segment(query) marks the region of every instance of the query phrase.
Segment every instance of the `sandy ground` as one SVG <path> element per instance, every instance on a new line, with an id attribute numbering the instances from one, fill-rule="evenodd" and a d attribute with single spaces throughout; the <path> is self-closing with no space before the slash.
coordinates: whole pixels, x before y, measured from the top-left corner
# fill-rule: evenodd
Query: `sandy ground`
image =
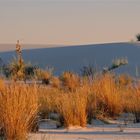
<path id="1" fill-rule="evenodd" d="M 60 128 L 62 129 L 56 129 L 54 124 L 42 123 L 39 131 L 37 134 L 31 134 L 29 139 L 32 140 L 140 140 L 140 124 L 128 124 L 127 126 L 118 124 L 99 124 L 89 125 L 85 128 L 76 127 L 72 127 L 68 129 Z"/>

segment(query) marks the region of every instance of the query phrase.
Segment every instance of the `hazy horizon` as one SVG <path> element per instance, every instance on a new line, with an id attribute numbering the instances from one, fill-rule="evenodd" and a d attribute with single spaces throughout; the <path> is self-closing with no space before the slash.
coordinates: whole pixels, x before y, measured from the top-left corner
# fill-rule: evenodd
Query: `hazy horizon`
<path id="1" fill-rule="evenodd" d="M 21 44 L 45 44 L 68 45 L 91 44 L 96 44 L 112 42 L 127 42 L 135 38 L 135 34 L 139 33 L 140 18 L 139 20 L 140 6 L 140 0 L 78 0 L 11 0 L 0 0 L 0 17 L 1 21 L 0 26 L 0 44 L 15 44 L 17 39 L 21 40 Z"/>
<path id="2" fill-rule="evenodd" d="M 22 51 L 23 50 L 33 49 L 37 49 L 52 48 L 56 48 L 69 47 L 73 47 L 78 46 L 76 47 L 81 46 L 82 48 L 82 46 L 97 45 L 104 45 L 109 44 L 107 45 L 113 44 L 111 45 L 115 44 L 114 45 L 118 44 L 122 44 L 133 43 L 131 42 L 113 42 L 97 43 L 89 43 L 83 44 L 85 43 L 81 44 L 71 44 L 67 45 L 61 44 L 43 44 L 35 43 L 37 44 L 28 43 L 24 44 L 23 42 L 21 43 L 20 43 Z M 15 51 L 16 46 L 16 42 L 14 43 L 0 43 L 0 52 L 4 52 Z M 137 42 L 132 42 L 135 44 L 137 44 Z"/>

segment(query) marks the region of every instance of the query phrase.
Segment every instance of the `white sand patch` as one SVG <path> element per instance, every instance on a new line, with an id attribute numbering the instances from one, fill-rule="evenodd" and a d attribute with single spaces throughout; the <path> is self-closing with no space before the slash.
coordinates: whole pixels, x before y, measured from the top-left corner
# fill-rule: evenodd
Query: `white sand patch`
<path id="1" fill-rule="evenodd" d="M 31 134 L 29 140 L 140 140 L 140 124 L 133 124 L 123 125 L 123 132 L 120 131 L 120 128 L 118 124 L 107 124 L 101 125 L 101 124 L 99 125 L 87 125 L 87 127 L 86 128 L 76 127 L 71 127 L 68 129 L 62 128 L 57 129 L 51 128 L 53 129 L 46 127 L 48 128 L 43 127 L 45 128 L 40 129 L 40 130 L 41 131 L 36 134 Z M 49 125 L 48 123 L 46 126 Z M 45 124 L 43 125 L 45 126 Z"/>

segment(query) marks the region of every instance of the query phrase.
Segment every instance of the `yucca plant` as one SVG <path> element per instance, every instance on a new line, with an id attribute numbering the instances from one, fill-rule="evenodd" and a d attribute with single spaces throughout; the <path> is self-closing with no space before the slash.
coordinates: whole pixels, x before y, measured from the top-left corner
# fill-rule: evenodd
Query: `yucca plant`
<path id="1" fill-rule="evenodd" d="M 25 79 L 25 66 L 24 62 L 20 63 L 16 60 L 18 59 L 14 59 L 10 64 L 9 66 L 11 75 L 11 78 L 15 80 L 21 80 Z"/>
<path id="2" fill-rule="evenodd" d="M 115 69 L 120 67 L 121 66 L 129 64 L 128 63 L 128 62 L 127 58 L 118 58 L 120 59 L 115 59 L 112 61 L 112 65 L 109 67 L 105 67 L 103 70 L 103 72 L 106 72 L 111 71 Z"/>

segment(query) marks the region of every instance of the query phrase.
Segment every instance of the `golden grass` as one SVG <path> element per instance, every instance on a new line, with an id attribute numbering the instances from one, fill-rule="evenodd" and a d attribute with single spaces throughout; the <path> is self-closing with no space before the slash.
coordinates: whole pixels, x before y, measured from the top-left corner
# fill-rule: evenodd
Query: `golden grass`
<path id="1" fill-rule="evenodd" d="M 61 82 L 59 78 L 57 77 L 52 77 L 51 82 L 52 87 L 57 88 L 59 89 L 61 86 Z"/>
<path id="2" fill-rule="evenodd" d="M 40 87 L 39 89 L 38 87 L 39 102 L 40 106 L 39 108 L 40 114 L 43 119 L 47 118 L 49 113 L 54 112 L 56 112 L 57 109 L 57 105 L 60 99 L 61 93 L 62 91 L 56 88 L 50 87 L 52 88 L 48 87 Z"/>
<path id="3" fill-rule="evenodd" d="M 48 114 L 52 112 L 58 112 L 61 117 L 59 121 L 61 121 L 62 125 L 64 125 L 67 127 L 74 125 L 84 126 L 86 125 L 87 117 L 86 111 L 87 105 L 87 93 L 85 88 L 84 90 L 84 87 L 79 88 L 75 91 L 71 92 L 72 91 L 68 91 L 68 92 L 64 90 L 51 87 L 52 88 L 48 87 L 44 88 L 44 86 L 41 90 L 41 87 L 38 92 L 39 94 L 39 98 L 41 106 L 40 107 L 40 112 L 42 116 L 42 118 L 47 118 Z"/>
<path id="4" fill-rule="evenodd" d="M 36 88 L 35 86 L 31 87 L 31 86 L 15 84 L 11 84 L 11 85 L 5 87 L 0 93 L 0 123 L 4 131 L 4 135 L 5 139 L 10 140 L 25 140 L 27 136 L 27 134 L 31 129 L 37 114 L 38 110 L 38 99 L 37 95 Z"/>
<path id="5" fill-rule="evenodd" d="M 79 80 L 79 84 L 73 84 L 71 80 L 71 76 L 66 76 L 67 81 L 70 81 L 70 83 L 65 81 L 68 87 L 72 87 L 71 90 L 66 90 L 66 88 L 57 88 L 51 87 L 45 88 L 44 87 L 42 91 L 39 91 L 40 95 L 41 112 L 45 113 L 46 111 L 46 116 L 51 112 L 56 112 L 60 114 L 64 120 L 64 124 L 65 126 L 76 125 L 85 126 L 87 120 L 90 122 L 94 117 L 98 117 L 101 115 L 108 117 L 112 117 L 113 118 L 119 116 L 122 112 L 127 110 L 128 111 L 134 110 L 134 109 L 131 96 L 136 97 L 136 94 L 133 94 L 134 90 L 135 91 L 132 87 L 132 90 L 129 89 L 129 84 L 125 82 L 123 82 L 123 86 L 120 80 L 118 83 L 118 78 L 113 74 L 107 73 L 109 74 L 100 75 L 95 79 L 94 79 L 92 83 L 86 79 L 81 80 L 81 83 Z M 80 120 L 83 120 L 84 123 L 80 124 Z M 76 79 L 76 83 L 78 82 Z"/>
<path id="6" fill-rule="evenodd" d="M 64 72 L 61 76 L 61 80 L 65 89 L 71 91 L 75 91 L 80 85 L 80 77 L 78 75 L 71 72 Z"/>
<path id="7" fill-rule="evenodd" d="M 124 111 L 133 113 L 135 116 L 136 122 L 140 122 L 140 104 L 139 106 L 140 100 L 140 84 L 136 85 L 138 86 L 131 86 L 126 89 L 125 90 L 125 91 L 122 95 L 122 102 L 124 109 Z"/>
<path id="8" fill-rule="evenodd" d="M 124 86 L 124 87 L 129 85 L 132 84 L 133 80 L 133 78 L 126 74 L 122 74 L 118 76 L 118 81 L 120 86 Z"/>
<path id="9" fill-rule="evenodd" d="M 3 129 L 4 139 L 11 140 L 27 140 L 27 134 L 31 131 L 35 124 L 37 114 L 40 114 L 40 117 L 44 118 L 48 117 L 49 113 L 54 112 L 59 114 L 61 123 L 66 127 L 78 125 L 79 126 L 85 127 L 87 123 L 87 119 L 90 123 L 94 116 L 95 117 L 106 116 L 114 118 L 119 115 L 123 112 L 131 112 L 135 115 L 137 123 L 140 122 L 140 84 L 137 83 L 135 86 L 131 77 L 125 74 L 118 76 L 110 73 L 106 73 L 97 75 L 91 79 L 88 77 L 81 77 L 78 75 L 71 72 L 64 72 L 60 78 L 52 76 L 53 69 L 48 68 L 48 70 L 46 71 L 40 69 L 36 69 L 34 78 L 37 80 L 42 80 L 43 85 L 39 86 L 33 85 L 29 85 L 14 83 L 8 84 L 6 85 L 3 80 L 0 79 L 0 127 Z M 24 64 L 19 65 L 17 61 L 13 61 L 10 66 L 13 72 L 12 78 L 16 80 L 25 79 Z M 48 84 L 50 86 L 44 86 Z"/>
<path id="10" fill-rule="evenodd" d="M 0 92 L 3 91 L 4 91 L 5 85 L 4 80 L 0 79 Z"/>
<path id="11" fill-rule="evenodd" d="M 98 118 L 101 115 L 110 117 L 114 118 L 123 112 L 131 112 L 135 114 L 137 120 L 139 120 L 140 112 L 140 108 L 139 104 L 140 100 L 140 84 L 133 85 L 130 81 L 129 77 L 121 76 L 119 78 L 114 75 L 109 73 L 97 76 L 92 82 L 88 80 L 71 73 L 66 73 L 59 79 L 56 77 L 52 77 L 52 84 L 48 86 L 40 85 L 42 86 L 20 84 L 16 83 L 9 84 L 5 85 L 3 81 L 4 80 L 0 80 L 0 124 L 4 131 L 4 135 L 6 139 L 11 140 L 15 139 L 19 140 L 24 140 L 32 128 L 34 122 L 36 118 L 38 111 L 42 118 L 47 118 L 50 112 L 54 112 L 59 114 L 62 125 L 67 127 L 75 125 L 85 127 L 87 123 L 87 119 L 90 123 L 94 116 Z"/>
<path id="12" fill-rule="evenodd" d="M 102 113 L 109 116 L 113 117 L 120 114 L 122 111 L 123 110 L 121 102 L 121 93 L 119 88 L 115 81 L 115 79 L 112 74 L 106 74 L 104 75 L 103 75 L 94 81 L 93 86 L 93 90 L 95 94 L 96 97 L 97 109 L 98 110 Z"/>
<path id="13" fill-rule="evenodd" d="M 87 104 L 86 94 L 82 92 L 76 91 L 78 92 L 68 93 L 70 94 L 65 93 L 61 96 L 60 100 L 57 105 L 58 111 L 63 117 L 64 121 L 64 125 L 67 127 L 74 126 L 80 126 L 85 127 L 87 122 L 86 106 Z"/>

